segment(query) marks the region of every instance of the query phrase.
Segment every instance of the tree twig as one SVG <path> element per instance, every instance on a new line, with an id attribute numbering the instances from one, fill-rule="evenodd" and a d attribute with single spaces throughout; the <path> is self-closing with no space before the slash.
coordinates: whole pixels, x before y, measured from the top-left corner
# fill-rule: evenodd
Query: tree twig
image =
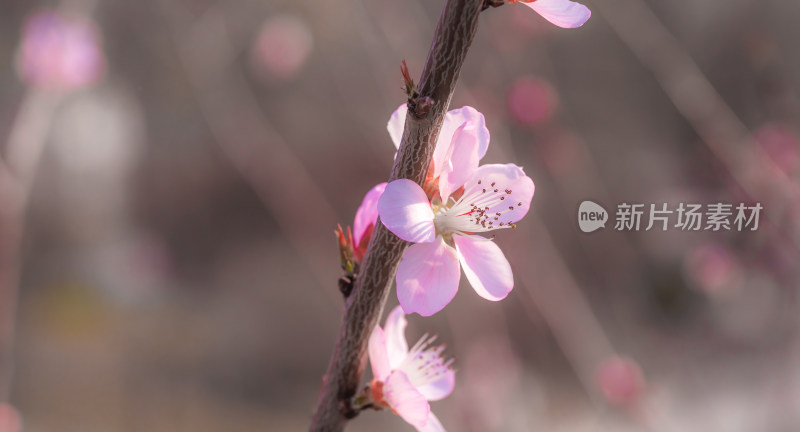
<path id="1" fill-rule="evenodd" d="M 53 94 L 30 88 L 26 94 L 21 104 L 8 139 L 5 161 L 0 160 L 0 403 L 9 401 L 11 392 L 13 373 L 13 351 L 15 338 L 21 258 L 22 237 L 25 229 L 25 213 L 45 144 L 47 135 L 55 108 L 61 100 L 62 94 Z"/>
<path id="2" fill-rule="evenodd" d="M 378 222 L 352 294 L 347 300 L 338 340 L 327 371 L 310 430 L 314 432 L 333 432 L 343 430 L 347 420 L 356 414 L 351 405 L 351 398 L 356 395 L 366 364 L 367 341 L 383 310 L 399 260 L 407 245 Z M 421 185 L 425 178 L 439 132 L 467 52 L 477 30 L 478 17 L 484 4 L 484 0 L 448 0 L 440 17 L 418 88 L 420 98 L 431 98 L 433 106 L 423 115 L 415 110 L 417 104 L 410 104 L 402 140 L 389 181 L 402 178 L 410 179 Z"/>

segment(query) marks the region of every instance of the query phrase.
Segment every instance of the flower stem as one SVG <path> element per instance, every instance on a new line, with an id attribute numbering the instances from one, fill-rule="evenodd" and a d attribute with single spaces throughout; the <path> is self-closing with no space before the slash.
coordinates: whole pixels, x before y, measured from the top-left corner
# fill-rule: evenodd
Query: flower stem
<path id="1" fill-rule="evenodd" d="M 367 343 L 372 330 L 376 326 L 391 288 L 394 275 L 403 252 L 408 245 L 378 222 L 351 295 L 347 298 L 337 344 L 332 355 L 310 428 L 312 432 L 334 432 L 343 430 L 347 420 L 353 417 L 355 412 L 351 400 L 356 394 L 366 365 Z M 421 185 L 425 179 L 438 135 L 462 66 L 477 29 L 478 17 L 484 5 L 484 0 L 448 0 L 440 17 L 418 87 L 419 98 L 430 98 L 423 110 L 416 110 L 417 106 L 410 106 L 400 147 L 389 180 L 409 179 Z"/>

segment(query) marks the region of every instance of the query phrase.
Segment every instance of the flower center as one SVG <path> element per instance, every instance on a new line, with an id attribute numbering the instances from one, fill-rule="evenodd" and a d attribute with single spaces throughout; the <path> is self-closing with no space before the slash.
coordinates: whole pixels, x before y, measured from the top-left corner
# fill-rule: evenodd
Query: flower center
<path id="1" fill-rule="evenodd" d="M 445 350 L 445 345 L 431 346 L 437 337 L 425 334 L 409 351 L 406 357 L 400 365 L 398 369 L 403 371 L 408 377 L 411 383 L 417 388 L 436 381 L 444 374 L 451 370 L 451 366 L 454 360 L 452 358 L 445 360 L 441 353 Z"/>
<path id="2" fill-rule="evenodd" d="M 445 204 L 434 205 L 434 223 L 437 234 L 442 236 L 448 241 L 453 234 L 460 234 L 491 231 L 495 229 L 512 228 L 516 227 L 507 213 L 523 205 L 523 202 L 510 203 L 512 189 L 498 186 L 495 181 L 488 185 L 482 185 L 482 181 L 478 179 L 478 182 L 465 191 L 461 198 L 457 200 L 450 196 Z M 509 205 L 505 205 L 508 201 Z"/>

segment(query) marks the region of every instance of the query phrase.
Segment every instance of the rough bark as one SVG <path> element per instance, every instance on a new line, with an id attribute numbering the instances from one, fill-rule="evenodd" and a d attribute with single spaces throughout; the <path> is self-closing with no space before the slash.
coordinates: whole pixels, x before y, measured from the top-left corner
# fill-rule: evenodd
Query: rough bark
<path id="1" fill-rule="evenodd" d="M 408 244 L 398 238 L 378 222 L 351 296 L 347 298 L 338 340 L 325 377 L 315 413 L 309 430 L 315 432 L 334 432 L 343 430 L 347 420 L 355 415 L 351 406 L 351 400 L 358 390 L 366 364 L 368 338 L 382 313 L 401 256 Z M 415 104 L 410 104 L 402 140 L 389 181 L 405 178 L 422 185 L 430 163 L 437 138 L 467 52 L 477 30 L 478 16 L 483 7 L 484 0 L 448 0 L 440 17 L 418 88 L 420 98 L 431 98 L 433 107 L 423 115 L 418 115 Z"/>

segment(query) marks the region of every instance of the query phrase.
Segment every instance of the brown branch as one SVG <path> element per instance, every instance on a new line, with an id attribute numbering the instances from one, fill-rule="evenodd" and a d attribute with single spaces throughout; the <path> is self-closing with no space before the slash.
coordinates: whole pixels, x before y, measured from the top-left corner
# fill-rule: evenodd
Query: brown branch
<path id="1" fill-rule="evenodd" d="M 407 244 L 395 236 L 379 223 L 372 238 L 352 294 L 347 300 L 339 337 L 325 377 L 310 431 L 334 432 L 343 430 L 346 421 L 356 415 L 350 400 L 356 395 L 366 364 L 367 341 L 381 314 L 390 290 L 397 265 Z M 420 115 L 414 103 L 410 103 L 402 141 L 389 181 L 402 178 L 410 179 L 421 185 L 425 178 L 439 132 L 467 52 L 477 30 L 478 16 L 484 4 L 484 0 L 448 0 L 440 17 L 418 88 L 420 98 L 430 98 L 433 102 L 432 107 L 426 107 L 427 113 Z"/>

